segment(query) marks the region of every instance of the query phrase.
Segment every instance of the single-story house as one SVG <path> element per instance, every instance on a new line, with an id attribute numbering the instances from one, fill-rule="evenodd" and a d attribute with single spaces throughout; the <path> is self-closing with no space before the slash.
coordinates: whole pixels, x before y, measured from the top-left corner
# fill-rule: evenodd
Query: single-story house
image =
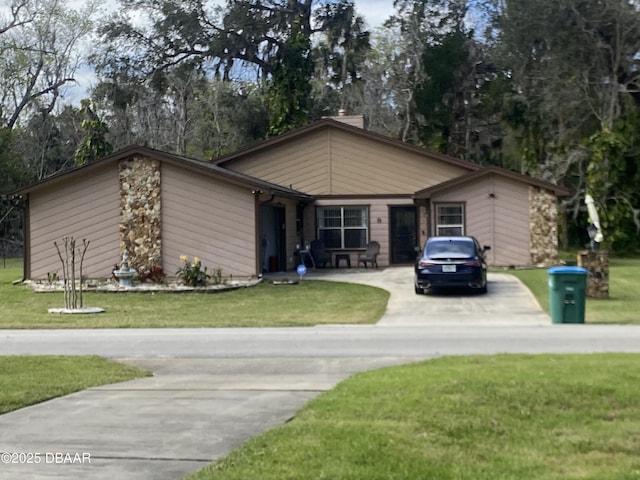
<path id="1" fill-rule="evenodd" d="M 88 278 L 107 278 L 126 251 L 130 264 L 140 272 L 159 266 L 172 277 L 181 265 L 180 256 L 198 257 L 209 269 L 221 268 L 224 277 L 251 277 L 269 271 L 294 270 L 300 261 L 298 251 L 314 239 L 321 239 L 330 254 L 350 254 L 352 267 L 371 240 L 381 244 L 379 267 L 412 264 L 416 256 L 416 250 L 430 235 L 472 235 L 491 247 L 488 261 L 493 266 L 551 265 L 557 257 L 557 198 L 570 193 L 563 187 L 495 167 L 485 167 L 417 147 L 365 130 L 355 117 L 325 119 L 230 154 L 209 163 L 138 146 L 129 147 L 94 162 L 48 178 L 12 193 L 25 199 L 25 278 L 41 279 L 62 269 L 54 244 L 67 236 L 91 241 L 83 266 Z"/>

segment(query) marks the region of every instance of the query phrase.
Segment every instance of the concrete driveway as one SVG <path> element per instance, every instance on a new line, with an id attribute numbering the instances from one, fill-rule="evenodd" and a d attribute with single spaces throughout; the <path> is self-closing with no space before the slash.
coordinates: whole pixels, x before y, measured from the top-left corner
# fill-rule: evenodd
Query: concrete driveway
<path id="1" fill-rule="evenodd" d="M 436 292 L 425 295 L 415 295 L 413 283 L 414 276 L 413 267 L 400 267 L 381 270 L 368 269 L 316 270 L 303 278 L 309 278 L 358 283 L 380 287 L 391 293 L 386 313 L 377 325 L 450 325 L 454 324 L 473 325 L 544 325 L 550 322 L 549 316 L 542 310 L 529 290 L 514 276 L 504 273 L 488 273 L 488 293 L 484 295 L 472 292 L 456 291 Z"/>
<path id="2" fill-rule="evenodd" d="M 290 329 L 161 329 L 0 331 L 0 354 L 97 354 L 152 370 L 153 377 L 87 390 L 0 416 L 0 475 L 0 479 L 176 480 L 222 457 L 248 439 L 293 417 L 303 404 L 356 372 L 446 355 L 468 354 L 625 351 L 640 352 L 640 327 L 552 325 L 519 283 L 505 275 L 491 276 L 488 296 L 415 296 L 411 282 L 411 272 L 407 269 L 345 271 L 313 272 L 308 278 L 340 279 L 379 286 L 392 291 L 388 312 L 377 326 L 326 326 Z M 13 458 L 20 463 L 5 463 Z"/>

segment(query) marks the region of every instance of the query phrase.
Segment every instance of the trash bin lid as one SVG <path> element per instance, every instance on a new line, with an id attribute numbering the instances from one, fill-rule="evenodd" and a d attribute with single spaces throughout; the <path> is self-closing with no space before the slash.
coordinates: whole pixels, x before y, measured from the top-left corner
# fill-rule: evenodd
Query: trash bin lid
<path id="1" fill-rule="evenodd" d="M 574 266 L 557 266 L 549 269 L 548 270 L 549 275 L 567 274 L 571 274 L 586 275 L 588 274 L 588 270 L 582 267 Z"/>

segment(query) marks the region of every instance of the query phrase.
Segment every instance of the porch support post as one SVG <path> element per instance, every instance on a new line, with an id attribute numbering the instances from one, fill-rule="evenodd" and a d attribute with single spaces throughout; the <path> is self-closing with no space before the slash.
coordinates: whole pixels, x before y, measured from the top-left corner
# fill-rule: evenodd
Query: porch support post
<path id="1" fill-rule="evenodd" d="M 255 220 L 254 225 L 254 233 L 255 239 L 254 243 L 255 255 L 255 263 L 254 267 L 255 273 L 257 277 L 262 275 L 260 251 L 261 245 L 260 233 L 261 217 L 260 218 L 261 213 L 260 196 L 264 191 L 255 188 L 252 192 L 254 196 L 254 216 Z"/>

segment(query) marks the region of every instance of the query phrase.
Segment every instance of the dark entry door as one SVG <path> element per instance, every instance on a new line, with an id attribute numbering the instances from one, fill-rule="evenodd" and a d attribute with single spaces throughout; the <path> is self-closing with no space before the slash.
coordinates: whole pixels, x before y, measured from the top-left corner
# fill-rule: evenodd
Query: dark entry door
<path id="1" fill-rule="evenodd" d="M 263 272 L 274 272 L 286 270 L 286 223 L 285 208 L 277 206 L 263 205 L 261 208 L 261 224 L 260 228 L 261 232 L 261 245 L 260 254 L 262 269 Z"/>
<path id="2" fill-rule="evenodd" d="M 398 207 L 390 207 L 390 260 L 392 264 L 405 264 L 414 262 L 417 254 L 415 248 L 417 246 L 417 210 L 415 206 L 400 206 Z"/>

